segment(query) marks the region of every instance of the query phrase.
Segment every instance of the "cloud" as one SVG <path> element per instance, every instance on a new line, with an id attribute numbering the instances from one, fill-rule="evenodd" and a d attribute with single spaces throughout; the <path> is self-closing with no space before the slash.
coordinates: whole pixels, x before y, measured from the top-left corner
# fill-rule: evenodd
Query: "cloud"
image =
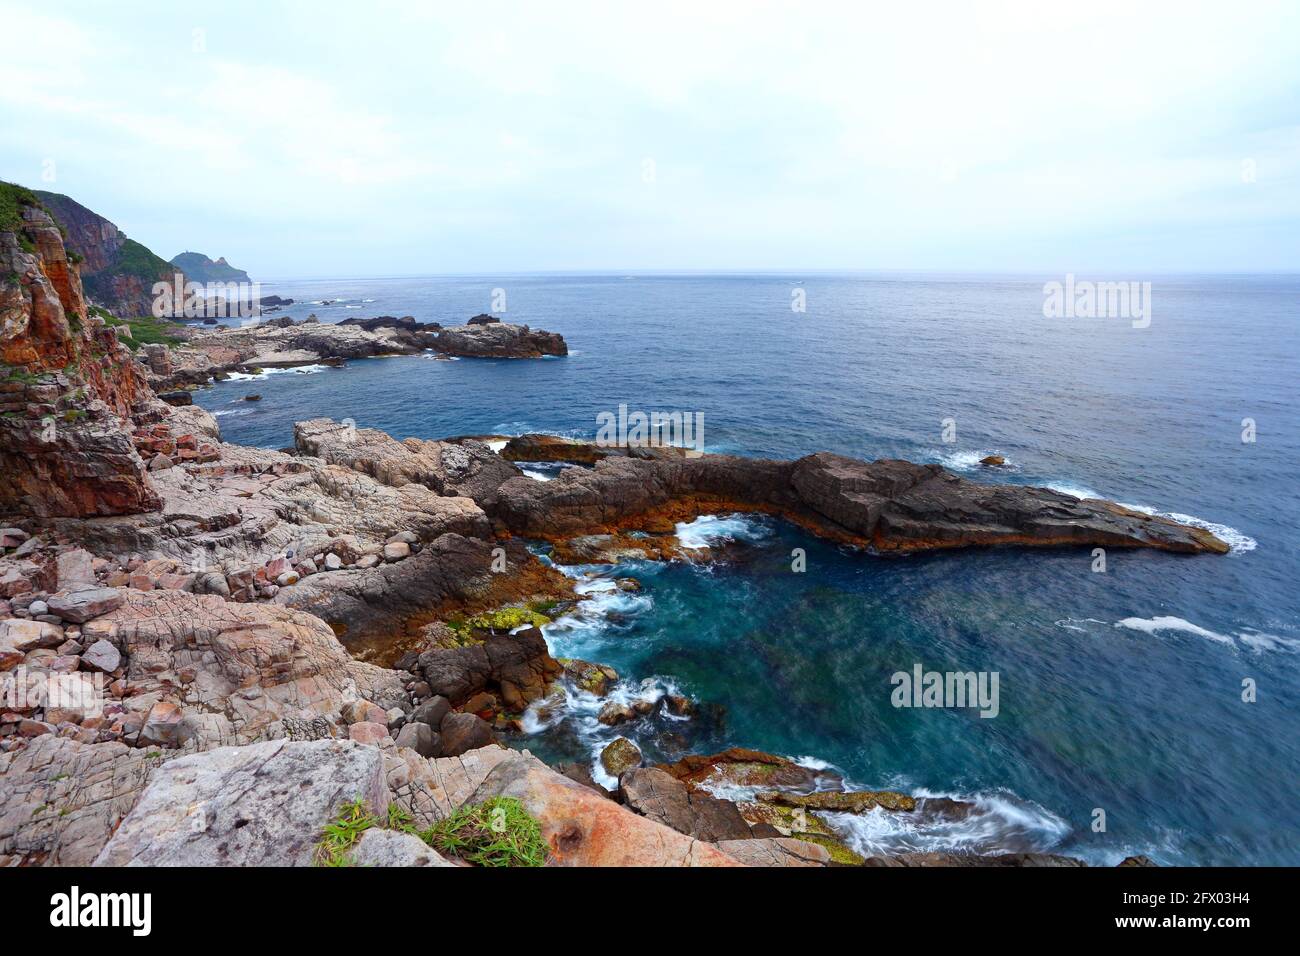
<path id="1" fill-rule="evenodd" d="M 58 17 L 30 4 L 1 2 L 0 16 L 24 38 L 0 62 L 0 175 L 34 183 L 48 159 L 55 159 L 61 188 L 160 248 L 208 247 L 270 273 L 556 268 L 1090 268 L 1094 267 L 1279 268 L 1278 230 L 1300 233 L 1296 100 L 1300 71 L 1293 52 L 1300 14 L 1285 4 L 1237 4 L 1229 14 L 1166 5 L 1096 4 L 1069 10 L 1045 4 L 897 6 L 708 3 L 419 6 L 388 1 L 323 17 L 313 4 L 241 4 L 197 14 L 168 5 L 129 14 L 86 3 L 66 4 Z M 1158 239 L 1125 242 L 1118 264 L 1114 237 L 1135 230 Z M 1204 235 L 1231 227 L 1233 249 L 1218 249 Z M 1182 249 L 1176 233 L 1190 224 L 1198 228 Z"/>

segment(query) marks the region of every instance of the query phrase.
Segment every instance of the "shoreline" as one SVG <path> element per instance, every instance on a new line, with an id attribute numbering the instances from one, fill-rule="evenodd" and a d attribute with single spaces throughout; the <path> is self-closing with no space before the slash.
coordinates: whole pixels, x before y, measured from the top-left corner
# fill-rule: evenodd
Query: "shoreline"
<path id="1" fill-rule="evenodd" d="M 560 337 L 480 316 L 457 328 L 388 317 L 336 326 L 279 319 L 251 329 L 192 332 L 176 344 L 141 343 L 133 357 L 117 337 L 124 324 L 87 304 L 56 227 L 35 207 L 24 229 L 36 253 L 0 232 L 1 251 L 22 268 L 24 324 L 6 346 L 8 404 L 0 449 L 13 480 L 0 507 L 9 516 L 0 561 L 0 652 L 6 674 L 43 685 L 72 674 L 91 696 L 74 708 L 35 695 L 0 715 L 0 767 L 9 783 L 0 859 L 31 863 L 195 860 L 190 822 L 164 813 L 185 786 L 170 768 L 199 767 L 219 786 L 248 759 L 286 760 L 313 778 L 369 774 L 366 793 L 429 825 L 470 799 L 510 795 L 536 819 L 553 857 L 588 864 L 690 859 L 711 865 L 861 865 L 823 815 L 909 814 L 950 827 L 980 815 L 973 802 L 854 789 L 830 769 L 740 747 L 653 765 L 620 733 L 597 756 L 613 794 L 591 779 L 591 767 L 546 767 L 525 752 L 500 752 L 497 739 L 580 693 L 598 724 L 612 729 L 642 719 L 707 720 L 709 704 L 654 685 L 632 694 L 607 664 L 552 657 L 543 629 L 584 600 L 570 576 L 538 559 L 525 543 L 547 541 L 561 565 L 672 559 L 699 551 L 677 537 L 683 524 L 716 514 L 770 514 L 834 543 L 885 554 L 995 546 L 1147 548 L 1185 554 L 1223 554 L 1228 546 L 1208 531 L 1098 500 L 1078 500 L 1043 488 L 971 482 L 936 466 L 817 453 L 793 460 L 679 454 L 672 449 L 613 448 L 546 436 L 511 436 L 499 450 L 478 439 L 398 441 L 386 433 L 320 418 L 296 423 L 292 450 L 274 451 L 225 443 L 215 417 L 170 392 L 234 370 L 317 365 L 433 347 L 477 357 L 539 358 L 569 351 Z M 1048 852 L 1005 855 L 897 854 L 875 865 L 1077 865 Z M 94 794 L 68 797 L 64 783 L 102 762 L 131 789 L 113 795 L 111 812 Z M 557 462 L 577 465 L 539 482 L 519 467 Z M 584 807 L 584 838 L 562 836 L 575 804 Z M 318 806 L 292 821 L 300 833 L 322 827 Z M 9 813 L 71 799 L 64 813 Z M 601 834 L 618 833 L 636 849 L 630 857 Z M 45 439 L 47 408 L 59 414 L 52 443 Z M 642 584 L 624 577 L 614 587 L 636 594 Z M 59 321 L 36 323 L 37 302 Z"/>

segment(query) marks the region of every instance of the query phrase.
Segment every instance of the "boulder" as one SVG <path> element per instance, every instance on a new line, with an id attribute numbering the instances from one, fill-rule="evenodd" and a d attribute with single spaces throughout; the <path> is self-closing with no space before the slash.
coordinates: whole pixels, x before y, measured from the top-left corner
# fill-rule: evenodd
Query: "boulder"
<path id="1" fill-rule="evenodd" d="M 344 721 L 349 725 L 361 722 L 371 722 L 387 726 L 388 720 L 387 715 L 384 709 L 370 701 L 362 699 L 346 703 L 341 710 L 341 715 Z"/>
<path id="2" fill-rule="evenodd" d="M 56 648 L 64 642 L 65 638 L 63 628 L 45 622 L 17 618 L 0 621 L 0 648 L 6 647 L 23 653 L 40 648 L 49 649 Z M 27 610 L 31 611 L 39 602 L 34 602 Z"/>
<path id="3" fill-rule="evenodd" d="M 114 588 L 87 588 L 64 594 L 55 594 L 47 602 L 51 612 L 66 621 L 77 624 L 83 624 L 93 619 L 109 613 L 122 606 L 124 599 L 121 590 Z"/>
<path id="4" fill-rule="evenodd" d="M 660 765 L 661 769 L 693 788 L 705 782 L 726 784 L 744 787 L 778 787 L 801 791 L 825 789 L 827 785 L 836 785 L 842 782 L 837 774 L 806 768 L 784 757 L 745 748 L 731 748 L 711 755 L 690 755 L 672 764 Z"/>
<path id="5" fill-rule="evenodd" d="M 410 720 L 428 725 L 433 730 L 439 730 L 444 719 L 451 709 L 450 703 L 445 697 L 433 696 L 416 706 L 410 714 Z"/>
<path id="6" fill-rule="evenodd" d="M 122 655 L 116 646 L 107 640 L 99 639 L 86 648 L 81 657 L 81 664 L 83 669 L 108 673 L 115 672 L 122 664 Z"/>
<path id="7" fill-rule="evenodd" d="M 403 725 L 396 738 L 396 746 L 410 748 L 425 757 L 434 757 L 441 756 L 440 748 L 441 744 L 440 736 L 433 731 L 429 725 L 418 721 L 412 721 Z"/>
<path id="8" fill-rule="evenodd" d="M 389 797 L 385 783 L 383 754 L 379 749 L 339 740 L 300 742 L 274 740 L 241 747 L 224 747 L 168 761 L 157 768 L 135 806 L 94 862 L 98 866 L 310 866 L 324 827 L 338 816 L 343 804 L 359 798 L 375 815 L 385 814 Z"/>
<path id="9" fill-rule="evenodd" d="M 56 558 L 57 578 L 57 589 L 62 590 L 73 590 L 94 587 L 96 582 L 92 555 L 84 549 L 75 549 L 58 554 Z"/>
<path id="10" fill-rule="evenodd" d="M 440 747 L 442 756 L 449 757 L 458 756 L 468 751 L 495 743 L 496 737 L 490 724 L 473 714 L 451 712 L 443 719 L 440 729 Z"/>
<path id="11" fill-rule="evenodd" d="M 400 541 L 383 545 L 383 557 L 385 561 L 391 562 L 398 561 L 410 556 L 411 552 L 411 548 L 409 544 Z"/>
<path id="12" fill-rule="evenodd" d="M 677 831 L 710 842 L 749 838 L 752 831 L 732 802 L 718 799 L 702 791 L 693 790 L 663 771 L 653 768 L 629 769 L 620 779 L 620 792 L 626 807 Z"/>
<path id="13" fill-rule="evenodd" d="M 155 704 L 148 713 L 139 734 L 140 745 L 155 745 L 171 747 L 179 746 L 180 725 L 185 715 L 180 705 L 173 701 L 164 700 Z"/>
<path id="14" fill-rule="evenodd" d="M 617 701 L 608 701 L 601 709 L 598 714 L 599 722 L 608 726 L 614 726 L 633 719 L 636 715 L 635 710 L 627 704 Z"/>
<path id="15" fill-rule="evenodd" d="M 509 706 L 521 706 L 545 696 L 546 687 L 563 671 L 560 664 L 550 657 L 544 636 L 537 627 L 530 627 L 516 633 L 502 634 L 490 633 L 482 643 L 447 648 L 435 647 L 420 654 L 419 664 L 425 679 L 434 694 L 445 697 L 453 703 L 463 703 L 476 694 L 495 685 Z"/>
<path id="16" fill-rule="evenodd" d="M 565 674 L 579 688 L 598 697 L 604 696 L 613 684 L 618 681 L 619 675 L 614 668 L 577 659 L 559 659 Z"/>
<path id="17" fill-rule="evenodd" d="M 350 862 L 356 866 L 387 867 L 452 867 L 456 866 L 434 851 L 418 837 L 409 833 L 373 827 L 365 831 L 349 853 Z"/>
<path id="18" fill-rule="evenodd" d="M 607 745 L 600 754 L 600 761 L 606 772 L 617 779 L 627 770 L 640 766 L 642 759 L 641 751 L 633 742 L 626 738 L 620 736 Z"/>
<path id="19" fill-rule="evenodd" d="M 380 745 L 390 735 L 385 723 L 366 721 L 361 721 L 351 724 L 348 729 L 349 738 L 359 743 L 376 746 Z"/>

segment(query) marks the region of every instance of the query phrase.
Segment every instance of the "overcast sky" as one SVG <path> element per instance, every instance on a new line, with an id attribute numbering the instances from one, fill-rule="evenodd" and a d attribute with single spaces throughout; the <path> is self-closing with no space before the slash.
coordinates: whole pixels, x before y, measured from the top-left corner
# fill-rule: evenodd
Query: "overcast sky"
<path id="1" fill-rule="evenodd" d="M 410 2 L 319 3 L 62 3 L 0 1 L 0 178 L 66 193 L 109 218 L 165 258 L 187 249 L 226 257 L 258 278 L 568 270 L 751 270 L 865 269 L 1041 271 L 1295 271 L 1300 263 L 1300 3 L 1080 3 L 1067 14 L 1058 3 L 852 6 L 693 3 L 446 3 L 422 13 Z"/>

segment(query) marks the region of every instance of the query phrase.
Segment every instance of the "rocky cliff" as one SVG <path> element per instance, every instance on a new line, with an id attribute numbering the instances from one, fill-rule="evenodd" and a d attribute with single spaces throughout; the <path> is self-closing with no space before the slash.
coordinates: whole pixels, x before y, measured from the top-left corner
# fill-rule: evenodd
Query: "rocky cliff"
<path id="1" fill-rule="evenodd" d="M 172 282 L 175 274 L 180 270 L 125 234 L 113 223 L 66 196 L 37 190 L 34 195 L 66 233 L 65 246 L 80 261 L 82 280 L 86 294 L 93 302 L 124 318 L 151 315 L 153 301 L 152 286 L 159 281 Z"/>
<path id="2" fill-rule="evenodd" d="M 86 303 L 77 263 L 68 253 L 59 227 L 31 192 L 1 183 L 9 220 L 0 222 L 0 443 L 0 511 L 48 517 L 106 515 L 141 512 L 157 508 L 160 503 L 131 440 L 129 416 L 157 403 L 129 353 Z"/>

